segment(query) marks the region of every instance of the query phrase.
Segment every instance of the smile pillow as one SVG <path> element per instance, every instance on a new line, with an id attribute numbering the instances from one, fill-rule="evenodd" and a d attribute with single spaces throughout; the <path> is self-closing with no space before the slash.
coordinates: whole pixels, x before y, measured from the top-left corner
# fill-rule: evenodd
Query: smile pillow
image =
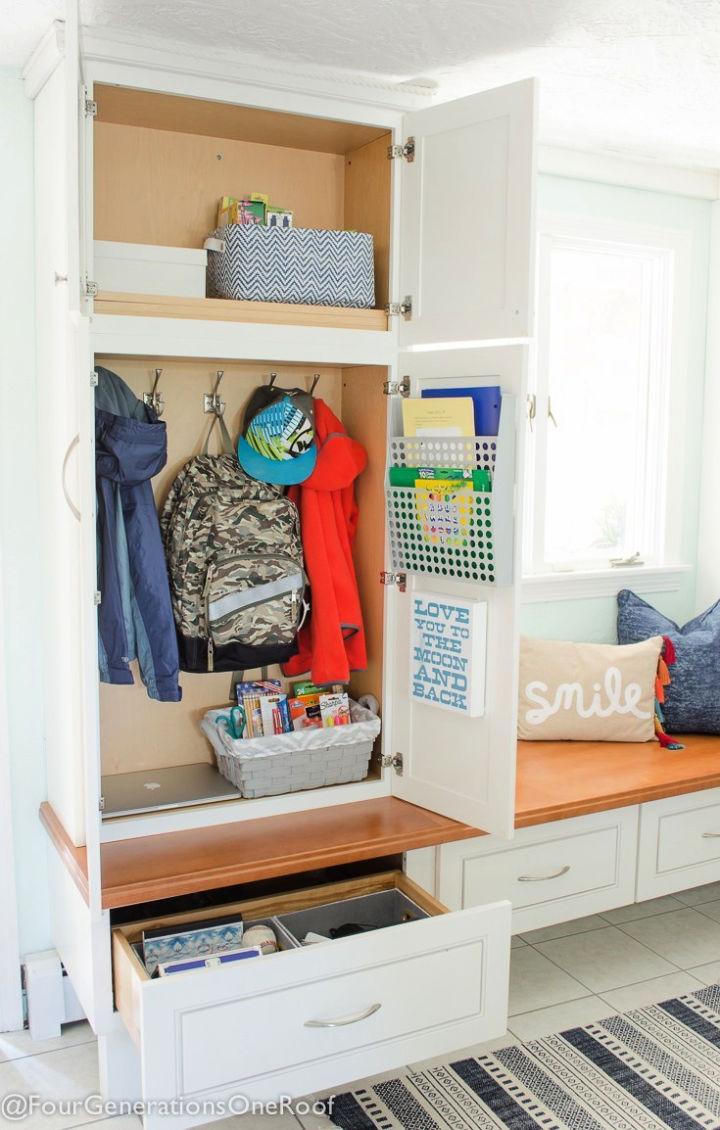
<path id="1" fill-rule="evenodd" d="M 518 737 L 527 740 L 561 740 L 642 742 L 654 739 L 655 680 L 663 641 L 660 634 L 641 642 L 628 645 L 590 644 L 522 638 L 520 642 L 520 665 Z"/>

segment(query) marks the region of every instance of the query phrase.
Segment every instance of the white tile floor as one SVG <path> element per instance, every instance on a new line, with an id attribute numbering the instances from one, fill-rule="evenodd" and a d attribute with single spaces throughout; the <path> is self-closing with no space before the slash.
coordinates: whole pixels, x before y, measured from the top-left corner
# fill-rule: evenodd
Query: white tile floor
<path id="1" fill-rule="evenodd" d="M 693 890 L 519 935 L 512 940 L 509 1032 L 481 1048 L 486 1050 L 541 1036 L 568 1026 L 586 1024 L 615 1012 L 634 1008 L 720 981 L 720 882 Z M 80 1098 L 99 1090 L 93 1033 L 85 1023 L 66 1026 L 60 1039 L 34 1044 L 26 1033 L 0 1034 L 0 1095 L 35 1092 L 55 1098 Z M 212 1124 L 220 1130 L 317 1130 L 332 1124 L 322 1116 L 246 1116 Z M 91 1123 L 98 1130 L 119 1130 L 138 1130 L 140 1122 L 133 1117 L 97 1120 L 60 1115 L 49 1118 L 41 1114 L 20 1123 L 25 1130 L 64 1130 Z M 479 1047 L 457 1050 L 453 1057 L 478 1053 Z M 404 1071 L 429 1065 L 410 1064 Z"/>

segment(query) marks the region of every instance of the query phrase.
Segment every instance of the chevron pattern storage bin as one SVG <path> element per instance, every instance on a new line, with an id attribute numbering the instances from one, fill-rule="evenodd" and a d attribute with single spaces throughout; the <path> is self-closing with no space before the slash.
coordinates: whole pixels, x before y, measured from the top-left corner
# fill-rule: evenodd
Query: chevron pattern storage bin
<path id="1" fill-rule="evenodd" d="M 229 299 L 362 308 L 373 308 L 374 302 L 373 237 L 364 233 L 296 228 L 284 229 L 245 224 L 233 224 L 216 230 L 211 238 L 222 241 L 223 250 L 214 250 L 208 243 L 208 296 Z"/>

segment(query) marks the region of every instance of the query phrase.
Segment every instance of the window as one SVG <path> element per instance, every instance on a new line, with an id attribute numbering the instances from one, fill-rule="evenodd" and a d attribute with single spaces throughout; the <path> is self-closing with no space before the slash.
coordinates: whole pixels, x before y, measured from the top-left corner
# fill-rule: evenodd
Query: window
<path id="1" fill-rule="evenodd" d="M 536 359 L 531 372 L 528 408 L 530 435 L 526 474 L 524 571 L 527 576 L 569 572 L 610 571 L 615 563 L 635 558 L 650 566 L 667 565 L 673 555 L 669 527 L 673 517 L 668 505 L 671 489 L 669 409 L 673 362 L 673 312 L 678 250 L 682 251 L 682 236 L 635 226 L 547 216 L 540 228 L 538 263 L 538 315 Z"/>

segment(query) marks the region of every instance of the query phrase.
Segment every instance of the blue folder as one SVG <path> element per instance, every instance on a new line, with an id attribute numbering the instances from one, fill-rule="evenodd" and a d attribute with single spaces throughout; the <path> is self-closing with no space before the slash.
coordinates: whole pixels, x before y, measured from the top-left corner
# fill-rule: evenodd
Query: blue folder
<path id="1" fill-rule="evenodd" d="M 497 436 L 499 428 L 501 397 L 501 386 L 476 386 L 474 387 L 453 387 L 449 388 L 439 387 L 423 389 L 421 393 L 421 398 L 446 398 L 469 397 L 473 400 L 475 435 L 482 436 Z"/>

